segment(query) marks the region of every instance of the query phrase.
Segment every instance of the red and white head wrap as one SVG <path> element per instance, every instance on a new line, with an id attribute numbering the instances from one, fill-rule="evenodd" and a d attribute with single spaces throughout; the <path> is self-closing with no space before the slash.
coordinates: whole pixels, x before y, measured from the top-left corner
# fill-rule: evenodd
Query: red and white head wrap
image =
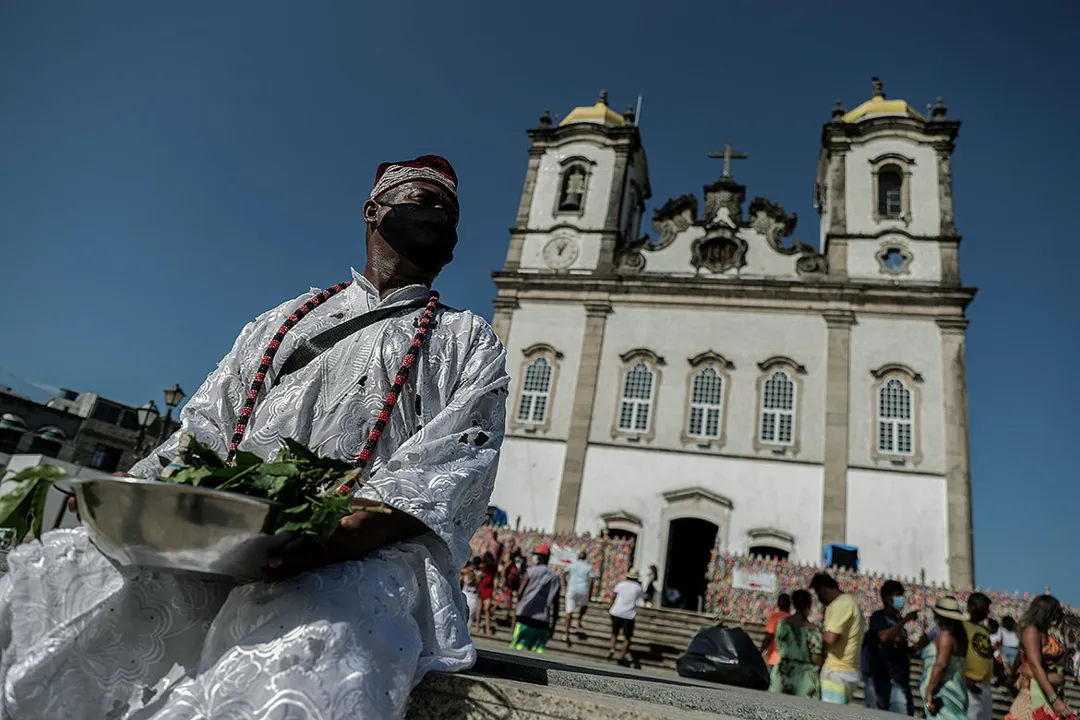
<path id="1" fill-rule="evenodd" d="M 371 191 L 370 198 L 374 199 L 391 189 L 406 183 L 417 181 L 431 182 L 442 187 L 457 201 L 457 176 L 451 164 L 444 157 L 433 155 L 425 155 L 409 161 L 382 163 L 377 169 L 374 186 Z"/>

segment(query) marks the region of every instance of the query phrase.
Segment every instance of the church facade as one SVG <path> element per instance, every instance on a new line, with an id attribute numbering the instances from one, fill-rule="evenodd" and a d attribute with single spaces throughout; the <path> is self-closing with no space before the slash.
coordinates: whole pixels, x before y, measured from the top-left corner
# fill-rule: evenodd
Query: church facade
<path id="1" fill-rule="evenodd" d="M 724 151 L 722 174 L 702 192 L 669 199 L 653 214 L 651 238 L 639 226 L 651 191 L 644 147 L 631 110 L 621 114 L 609 108 L 604 93 L 595 105 L 576 108 L 557 124 L 546 114 L 528 134 L 531 141 L 525 183 L 504 267 L 493 275 L 497 289 L 493 326 L 507 347 L 511 382 L 506 436 L 493 502 L 526 528 L 636 536 L 635 565 L 658 565 L 664 585 L 691 599 L 700 594 L 711 547 L 819 563 L 826 544 L 856 546 L 862 569 L 959 585 L 973 583 L 973 562 L 965 362 L 966 308 L 976 292 L 960 284 L 957 231 L 952 208 L 951 157 L 959 127 L 940 100 L 926 118 L 901 100 L 889 100 L 876 79 L 872 97 L 851 111 L 838 106 L 823 127 L 814 191 L 821 226 L 818 249 L 792 238 L 796 218 L 763 196 L 750 200 L 731 172 L 732 148 Z"/>

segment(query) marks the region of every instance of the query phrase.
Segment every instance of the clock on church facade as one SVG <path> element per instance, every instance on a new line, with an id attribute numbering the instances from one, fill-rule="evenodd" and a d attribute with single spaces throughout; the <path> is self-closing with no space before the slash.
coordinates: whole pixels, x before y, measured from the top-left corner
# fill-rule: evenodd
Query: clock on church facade
<path id="1" fill-rule="evenodd" d="M 940 101 L 925 117 L 902 100 L 889 100 L 876 79 L 870 99 L 850 111 L 838 106 L 824 125 L 814 186 L 821 224 L 816 246 L 793 239 L 795 217 L 764 196 L 748 201 L 733 165 L 754 161 L 729 143 L 717 153 L 719 176 L 698 196 L 678 187 L 653 211 L 649 236 L 640 228 L 646 202 L 652 196 L 642 136 L 631 112 L 616 113 L 603 93 L 596 104 L 575 109 L 556 125 L 547 113 L 531 131 L 526 179 L 504 267 L 496 273 L 494 328 L 506 345 L 511 376 L 507 434 L 493 500 L 522 526 L 562 532 L 608 532 L 636 537 L 635 565 L 659 565 L 663 584 L 693 598 L 704 586 L 698 567 L 714 548 L 739 553 L 754 551 L 817 564 L 826 544 L 856 545 L 865 570 L 966 585 L 973 581 L 967 402 L 964 369 L 966 310 L 976 291 L 960 283 L 957 233 L 952 210 L 951 157 L 959 126 Z"/>

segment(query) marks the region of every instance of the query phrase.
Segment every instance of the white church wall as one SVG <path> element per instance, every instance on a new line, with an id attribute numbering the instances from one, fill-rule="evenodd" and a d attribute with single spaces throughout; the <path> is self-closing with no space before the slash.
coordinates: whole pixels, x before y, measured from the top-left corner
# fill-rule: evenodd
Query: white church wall
<path id="1" fill-rule="evenodd" d="M 500 456 L 498 472 L 491 502 L 507 512 L 509 523 L 513 526 L 520 520 L 520 527 L 550 529 L 554 526 L 557 500 L 565 455 L 565 443 L 558 441 L 516 437 L 506 437 Z"/>
<path id="2" fill-rule="evenodd" d="M 858 280 L 866 279 L 891 281 L 935 283 L 941 280 L 941 258 L 939 242 L 932 240 L 914 240 L 899 233 L 889 233 L 875 239 L 847 239 L 847 260 L 849 277 Z M 878 256 L 891 248 L 897 248 L 910 255 L 910 262 L 901 273 L 895 274 L 883 268 Z"/>
<path id="3" fill-rule="evenodd" d="M 854 466 L 912 470 L 925 473 L 944 473 L 944 415 L 940 332 L 932 319 L 911 320 L 870 317 L 860 314 L 851 330 L 849 453 L 850 463 Z M 905 464 L 898 469 L 888 457 L 874 458 L 877 436 L 877 399 L 874 389 L 876 381 L 871 372 L 891 363 L 906 365 L 922 376 L 922 381 L 911 383 L 917 397 L 916 438 L 916 457 L 905 459 Z"/>
<path id="4" fill-rule="evenodd" d="M 943 477 L 869 470 L 849 470 L 847 477 L 847 543 L 859 548 L 860 566 L 863 570 L 919 579 L 921 571 L 925 570 L 926 580 L 940 583 L 948 580 L 948 546 L 946 485 Z"/>
<path id="5" fill-rule="evenodd" d="M 878 138 L 854 146 L 846 155 L 845 193 L 847 233 L 851 235 L 875 235 L 883 229 L 902 229 L 913 235 L 936 236 L 940 231 L 940 210 L 938 194 L 938 173 L 936 151 L 928 145 L 921 145 L 899 138 Z M 915 161 L 909 168 L 910 218 L 903 220 L 874 220 L 874 211 L 878 202 L 874 192 L 873 160 L 891 152 Z"/>
<path id="6" fill-rule="evenodd" d="M 568 143 L 548 152 L 541 157 L 537 182 L 530 211 L 529 224 L 530 229 L 545 230 L 564 222 L 569 222 L 584 230 L 602 230 L 608 209 L 614 172 L 614 150 L 589 142 L 578 141 Z M 590 161 L 588 185 L 582 214 L 555 213 L 557 198 L 564 170 L 563 161 L 573 157 L 582 157 Z"/>
<path id="7" fill-rule="evenodd" d="M 523 351 L 537 344 L 547 344 L 563 355 L 556 360 L 553 389 L 549 397 L 547 426 L 537 428 L 536 433 L 545 437 L 565 440 L 570 423 L 585 326 L 585 311 L 583 305 L 544 303 L 522 301 L 512 318 L 507 346 L 507 370 L 511 377 L 507 412 L 508 428 L 512 434 L 520 432 L 515 426 L 524 366 L 527 360 Z"/>
<path id="8" fill-rule="evenodd" d="M 642 527 L 638 540 L 635 563 L 640 569 L 656 563 L 663 571 L 667 548 L 660 546 L 664 530 L 661 520 L 666 504 L 664 493 L 698 487 L 728 499 L 732 503 L 729 525 L 718 530 L 722 548 L 727 551 L 744 552 L 749 548 L 749 530 L 767 527 L 791 534 L 794 538 L 793 560 L 816 563 L 820 556 L 822 485 L 822 468 L 816 465 L 689 454 L 654 452 L 633 448 L 590 445 L 586 454 L 576 531 L 597 534 L 604 525 L 601 516 L 622 510 L 641 519 Z"/>
<path id="9" fill-rule="evenodd" d="M 622 388 L 622 354 L 637 348 L 647 348 L 665 359 L 666 365 L 658 368 L 659 383 L 655 388 L 650 432 L 636 442 L 639 447 L 702 452 L 693 442 L 684 443 L 682 436 L 687 419 L 691 367 L 688 360 L 710 349 L 736 365 L 729 373 L 724 445 L 703 452 L 777 459 L 770 449 L 756 447 L 755 440 L 758 424 L 758 382 L 763 374 L 757 364 L 773 356 L 787 356 L 806 367 L 806 374 L 796 375 L 800 388 L 796 403 L 798 449 L 788 455 L 802 461 L 822 462 L 823 450 L 826 344 L 825 324 L 820 315 L 713 309 L 648 308 L 617 305 L 607 321 L 590 436 L 590 442 L 636 444 L 614 431 Z"/>
<path id="10" fill-rule="evenodd" d="M 748 249 L 745 259 L 747 265 L 735 272 L 742 277 L 779 277 L 792 278 L 797 277 L 795 266 L 798 255 L 783 255 L 772 248 L 764 235 L 752 229 L 744 229 L 739 232 L 739 236 L 747 241 Z"/>
<path id="11" fill-rule="evenodd" d="M 678 235 L 669 246 L 664 249 L 645 253 L 645 273 L 658 273 L 670 275 L 679 275 L 692 276 L 698 274 L 691 264 L 691 248 L 693 241 L 703 236 L 705 232 L 704 228 L 695 225 L 689 227 Z"/>

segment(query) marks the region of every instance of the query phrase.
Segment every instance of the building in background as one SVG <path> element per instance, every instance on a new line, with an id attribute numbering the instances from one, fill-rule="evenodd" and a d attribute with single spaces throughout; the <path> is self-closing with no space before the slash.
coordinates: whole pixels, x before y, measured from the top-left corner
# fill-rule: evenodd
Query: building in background
<path id="1" fill-rule="evenodd" d="M 139 424 L 139 409 L 101 397 L 95 393 L 80 393 L 70 390 L 61 390 L 59 395 L 43 404 L 5 388 L 0 388 L 0 467 L 5 467 L 13 454 L 37 455 L 108 473 L 128 469 L 156 444 L 159 437 L 170 434 L 180 426 L 175 420 L 158 417 L 143 431 Z"/>
<path id="2" fill-rule="evenodd" d="M 661 566 L 664 585 L 692 603 L 704 590 L 704 571 L 713 548 L 819 563 L 825 546 L 840 544 L 858 547 L 862 569 L 967 586 L 974 582 L 965 370 L 966 309 L 976 291 L 961 284 L 951 176 L 952 151 L 959 127 L 939 101 L 926 118 L 902 100 L 889 100 L 875 78 L 872 97 L 851 111 L 837 106 L 822 130 L 814 193 L 820 216 L 819 249 L 792 238 L 797 218 L 763 196 L 746 203 L 746 188 L 733 179 L 732 162 L 747 157 L 726 146 L 719 178 L 704 187 L 704 205 L 691 193 L 669 200 L 653 213 L 654 238 L 641 235 L 639 223 L 651 191 L 643 142 L 632 112 L 613 112 L 604 94 L 594 106 L 576 108 L 556 125 L 548 113 L 532 131 L 525 184 L 503 269 L 493 274 L 497 289 L 493 326 L 507 347 L 511 382 L 507 433 L 492 501 L 525 526 L 561 532 L 603 531 L 637 537 L 636 563 Z"/>

